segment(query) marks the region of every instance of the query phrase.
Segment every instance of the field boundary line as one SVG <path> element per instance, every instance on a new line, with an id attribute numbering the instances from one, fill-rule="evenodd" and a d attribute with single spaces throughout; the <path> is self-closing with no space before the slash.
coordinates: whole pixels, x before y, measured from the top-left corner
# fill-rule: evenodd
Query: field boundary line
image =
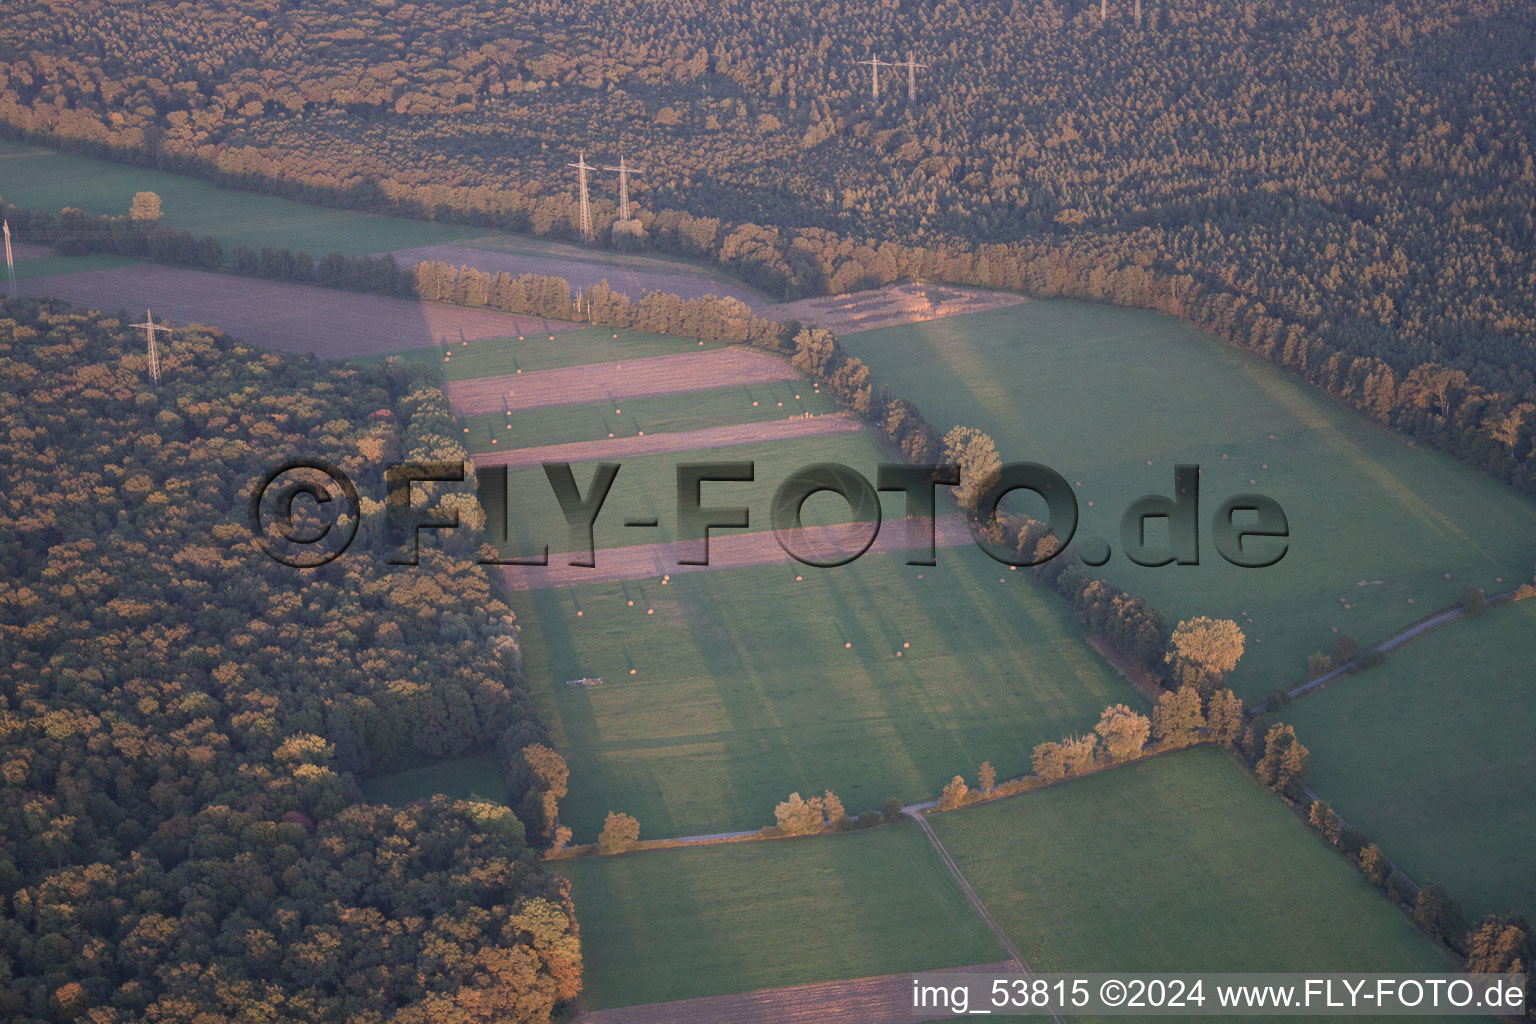
<path id="1" fill-rule="evenodd" d="M 925 811 L 903 811 L 916 820 L 968 900 L 1008 954 L 1019 971 L 1026 976 L 1032 976 L 1034 972 L 1018 951 L 1011 938 L 995 919 L 927 821 Z M 1060 1024 L 1064 1018 L 1052 1011 L 1051 1018 Z"/>

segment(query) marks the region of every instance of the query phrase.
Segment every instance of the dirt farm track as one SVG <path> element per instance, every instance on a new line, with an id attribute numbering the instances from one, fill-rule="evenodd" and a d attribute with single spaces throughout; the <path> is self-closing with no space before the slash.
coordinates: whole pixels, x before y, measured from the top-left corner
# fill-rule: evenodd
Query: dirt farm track
<path id="1" fill-rule="evenodd" d="M 179 324 L 201 323 L 215 325 L 234 337 L 269 348 L 336 358 L 393 352 L 443 343 L 574 329 L 585 325 L 496 312 L 247 278 L 239 276 L 143 264 L 126 267 L 40 277 L 18 283 L 22 295 L 63 299 L 83 307 L 105 310 L 126 309 L 138 318 L 146 308 Z"/>

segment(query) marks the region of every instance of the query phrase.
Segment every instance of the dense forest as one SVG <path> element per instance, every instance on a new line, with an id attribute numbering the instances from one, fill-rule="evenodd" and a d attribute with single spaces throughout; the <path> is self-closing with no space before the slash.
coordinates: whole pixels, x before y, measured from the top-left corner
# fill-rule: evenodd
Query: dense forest
<path id="1" fill-rule="evenodd" d="M 0 612 L 0 1018 L 18 1021 L 92 1020 L 541 1021 L 580 990 L 580 951 L 567 884 L 540 872 L 533 846 L 552 830 L 554 809 L 525 769 L 524 805 L 548 806 L 547 822 L 497 804 L 439 798 L 396 809 L 363 803 L 358 776 L 499 744 L 510 762 L 546 741 L 522 680 L 516 624 L 480 565 L 477 530 L 423 542 L 420 567 L 390 567 L 379 547 L 385 462 L 462 456 L 442 392 L 419 371 L 398 365 L 361 368 L 261 353 L 216 332 L 182 330 L 160 343 L 161 386 L 151 384 L 142 335 L 115 317 L 30 301 L 0 305 L 0 368 L 7 484 L 0 512 L 0 545 L 8 575 Z M 248 495 L 271 465 L 288 456 L 323 457 L 357 481 L 363 524 L 348 555 L 312 571 L 289 569 L 260 552 L 245 524 Z M 472 495 L 441 491 L 438 500 L 473 510 Z"/>
<path id="2" fill-rule="evenodd" d="M 712 260 L 775 294 L 810 295 L 917 277 L 1164 308 L 1274 357 L 1387 423 L 1398 421 L 1529 490 L 1536 422 L 1536 81 L 1526 41 L 1536 35 L 1536 9 L 1520 0 L 1217 3 L 1213 0 L 1152 0 L 1110 3 L 1106 21 L 1093 0 L 863 1 L 805 12 L 736 0 L 551 0 L 524 6 L 344 1 L 296 6 L 273 1 L 226 6 L 10 4 L 0 24 L 0 126 L 33 138 L 310 200 L 576 237 L 575 182 L 566 164 L 582 148 L 602 163 L 624 153 L 645 172 L 632 181 L 642 232 L 615 231 L 614 181 L 596 181 L 598 244 L 648 247 Z M 1436 398 L 1408 414 L 1379 411 L 1412 373 L 1442 376 Z M 860 59 L 903 60 L 910 53 L 923 63 L 911 101 L 903 68 L 887 67 L 878 101 Z"/>
<path id="3" fill-rule="evenodd" d="M 1391 345 L 1405 358 L 1509 364 L 1509 346 L 1524 348 L 1527 388 L 1536 287 L 1530 259 L 1536 163 L 1529 40 L 1536 12 L 1514 0 L 1221 4 L 1208 0 L 1147 0 L 1139 27 L 1124 1 L 1100 24 L 1097 2 L 844 3 L 812 15 L 753 3 L 676 0 L 439 5 L 334 0 L 323 5 L 14 5 L 0 24 L 0 119 L 20 130 L 71 139 L 236 181 L 254 179 L 371 202 L 399 201 L 423 213 L 465 211 L 518 228 L 571 233 L 573 182 L 564 164 L 575 150 L 626 152 L 647 171 L 631 183 L 650 220 L 669 210 L 693 215 L 650 225 L 655 241 L 710 251 L 724 261 L 777 263 L 755 247 L 777 248 L 790 290 L 839 289 L 891 271 L 867 240 L 923 245 L 1005 242 L 1041 232 L 1108 247 L 1126 262 L 1193 271 L 1291 317 Z M 909 51 L 926 63 L 911 102 L 901 70 L 890 68 L 878 102 L 857 59 L 903 60 Z M 615 218 L 610 188 L 599 188 L 598 227 Z"/>

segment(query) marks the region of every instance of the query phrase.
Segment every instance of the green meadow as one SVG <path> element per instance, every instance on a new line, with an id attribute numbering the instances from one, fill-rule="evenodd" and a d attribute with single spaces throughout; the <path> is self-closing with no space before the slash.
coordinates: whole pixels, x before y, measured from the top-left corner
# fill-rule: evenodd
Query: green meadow
<path id="1" fill-rule="evenodd" d="M 1453 963 L 1414 928 L 1408 917 L 1380 896 L 1342 856 L 1311 833 L 1284 805 L 1218 750 L 1200 749 L 1145 760 L 1004 800 L 930 817 L 930 822 L 978 894 L 1032 967 L 1042 972 L 1097 971 L 1152 972 L 1202 971 L 1312 971 L 1447 972 Z"/>
<path id="2" fill-rule="evenodd" d="M 586 328 L 551 331 L 539 329 L 546 323 L 538 317 L 509 313 L 525 327 L 525 335 L 414 349 L 394 354 L 359 357 L 358 362 L 375 362 L 394 357 L 436 368 L 445 382 L 468 380 L 542 370 L 587 365 L 718 348 L 718 344 L 623 329 Z"/>
<path id="3" fill-rule="evenodd" d="M 505 414 L 490 414 L 463 418 L 463 424 L 469 428 L 462 440 L 472 453 L 560 444 L 575 441 L 594 441 L 632 437 L 701 430 L 720 426 L 779 420 L 804 414 L 823 415 L 838 411 L 834 400 L 799 381 L 782 381 L 718 388 L 681 395 L 672 394 L 624 399 L 621 404 L 606 402 L 537 408 Z"/>
<path id="4" fill-rule="evenodd" d="M 1086 643 L 1065 604 L 970 547 L 940 549 L 937 567 L 907 566 L 902 555 L 866 556 L 845 567 L 819 570 L 795 564 L 677 574 L 665 585 L 654 579 L 515 592 L 511 604 L 526 628 L 521 645 L 540 711 L 572 771 L 562 816 L 581 842 L 594 839 L 608 810 L 635 814 L 646 838 L 758 827 L 772 822 L 774 805 L 791 793 L 837 792 L 851 812 L 878 807 L 893 794 L 906 802 L 930 797 L 957 773 L 974 780 L 978 764 L 990 759 L 1002 778 L 1027 772 L 1034 744 L 1090 730 L 1106 704 L 1145 704 Z M 565 686 L 565 680 L 593 676 L 605 679 L 601 687 Z"/>
<path id="5" fill-rule="evenodd" d="M 1536 918 L 1536 875 L 1530 871 L 1530 851 L 1536 848 L 1536 706 L 1532 700 L 1532 664 L 1536 662 L 1536 599 L 1451 622 L 1392 653 L 1385 665 L 1337 682 L 1276 712 L 1272 717 L 1293 724 L 1301 741 L 1311 750 L 1311 786 L 1346 819 L 1363 830 L 1415 881 L 1442 883 L 1472 916 L 1516 911 Z"/>
<path id="6" fill-rule="evenodd" d="M 239 245 L 304 249 L 317 258 L 331 251 L 357 254 L 464 240 L 484 233 L 483 229 L 314 206 L 262 194 L 218 187 L 200 179 L 50 150 L 14 140 L 0 139 L 0 195 L 11 205 L 55 214 L 68 205 L 92 214 L 127 216 L 135 191 L 154 191 L 162 198 L 164 226 L 216 237 L 227 247 Z"/>
<path id="7" fill-rule="evenodd" d="M 807 840 L 755 842 L 556 862 L 549 868 L 572 881 L 586 966 L 582 1007 L 592 1010 L 882 974 L 995 962 L 1006 956 L 960 891 L 916 823 L 906 820 L 892 826 Z"/>
<path id="8" fill-rule="evenodd" d="M 1536 556 L 1536 506 L 1500 483 L 1378 427 L 1276 366 L 1232 348 L 1170 316 L 1063 301 L 1049 301 L 852 335 L 844 345 L 871 367 L 877 381 L 915 402 L 942 431 L 954 424 L 972 425 L 993 436 L 1005 461 L 1041 461 L 1072 482 L 1081 515 L 1077 538 L 1109 542 L 1114 556 L 1097 574 L 1148 599 L 1173 620 L 1202 614 L 1236 619 L 1248 638 L 1247 651 L 1231 682 L 1250 700 L 1304 676 L 1305 657 L 1346 633 L 1362 644 L 1383 639 L 1437 607 L 1454 602 L 1468 583 L 1494 590 L 1526 577 Z M 1145 568 L 1132 564 L 1121 549 L 1120 516 L 1142 494 L 1173 495 L 1175 464 L 1200 465 L 1200 565 Z M 1290 521 L 1289 551 L 1278 565 L 1262 569 L 1235 568 L 1218 555 L 1210 539 L 1210 521 L 1223 499 L 1248 491 L 1278 500 Z"/>
<path id="9" fill-rule="evenodd" d="M 678 466 L 723 461 L 753 463 L 753 481 L 707 481 L 700 486 L 703 507 L 746 507 L 751 532 L 769 531 L 773 495 L 788 477 L 813 464 L 832 462 L 856 470 L 873 484 L 879 463 L 892 461 L 867 432 L 845 432 L 774 441 L 631 457 L 618 460 L 620 468 L 594 525 L 595 546 L 600 549 L 691 539 L 679 530 Z M 507 555 L 522 558 L 547 545 L 552 553 L 570 551 L 567 522 L 542 466 L 522 466 L 508 469 L 509 513 Z M 802 523 L 808 526 L 847 523 L 854 518 L 848 502 L 832 493 L 820 493 L 807 500 L 802 509 Z M 596 464 L 575 463 L 571 473 L 584 496 L 589 493 Z M 905 515 L 904 496 L 892 492 L 881 499 L 887 519 Z M 625 526 L 627 519 L 655 519 L 658 526 L 641 528 Z M 711 530 L 714 538 L 747 532 L 740 530 Z M 892 522 L 882 529 L 900 529 L 902 525 Z"/>

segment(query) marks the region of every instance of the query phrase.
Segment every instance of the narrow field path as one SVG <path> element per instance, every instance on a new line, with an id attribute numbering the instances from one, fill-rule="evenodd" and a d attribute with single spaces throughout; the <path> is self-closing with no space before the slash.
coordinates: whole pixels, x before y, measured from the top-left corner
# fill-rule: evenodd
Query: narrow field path
<path id="1" fill-rule="evenodd" d="M 911 982 L 913 974 L 931 971 L 951 971 L 989 975 L 1010 973 L 1015 966 L 1007 961 L 969 966 L 946 968 L 775 988 L 746 993 L 655 1003 L 581 1013 L 577 1019 L 582 1024 L 792 1024 L 909 1024 L 918 1019 L 912 1008 Z"/>
<path id="2" fill-rule="evenodd" d="M 1455 604 L 1421 619 L 1371 648 L 1385 654 L 1422 635 L 1468 614 L 1463 604 Z M 1358 662 L 1358 656 L 1348 662 L 1287 691 L 1287 698 L 1294 699 L 1321 688 L 1343 676 L 1348 675 Z M 1270 710 L 1268 699 L 1254 704 L 1250 710 L 1256 715 Z M 1487 597 L 1488 604 L 1508 598 L 1512 598 L 1514 590 Z"/>
<path id="3" fill-rule="evenodd" d="M 997 921 L 975 891 L 927 821 L 924 813 L 903 809 L 905 813 L 917 821 L 932 845 L 975 910 L 992 931 L 999 942 L 1012 958 L 1012 966 L 1016 972 L 1028 976 L 1034 973 L 1017 949 L 1010 937 Z M 1053 1012 L 1052 1019 L 1061 1022 L 1064 1018 Z"/>
<path id="4" fill-rule="evenodd" d="M 800 417 L 639 436 L 575 442 L 474 454 L 473 459 L 477 467 L 488 466 L 524 467 L 549 462 L 576 462 L 688 451 L 699 451 L 728 446 L 859 431 L 863 427 L 856 418 L 846 413 L 834 413 L 811 417 Z"/>

